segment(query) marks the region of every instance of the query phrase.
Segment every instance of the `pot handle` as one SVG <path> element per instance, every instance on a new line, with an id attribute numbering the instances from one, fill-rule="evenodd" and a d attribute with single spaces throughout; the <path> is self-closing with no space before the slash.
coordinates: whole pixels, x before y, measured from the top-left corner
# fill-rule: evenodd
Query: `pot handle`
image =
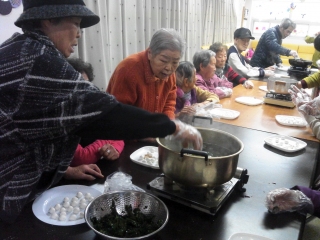
<path id="1" fill-rule="evenodd" d="M 182 148 L 180 152 L 180 157 L 183 157 L 184 154 L 188 154 L 197 155 L 205 157 L 205 161 L 208 161 L 208 152 L 203 151 L 195 150 L 184 148 Z"/>

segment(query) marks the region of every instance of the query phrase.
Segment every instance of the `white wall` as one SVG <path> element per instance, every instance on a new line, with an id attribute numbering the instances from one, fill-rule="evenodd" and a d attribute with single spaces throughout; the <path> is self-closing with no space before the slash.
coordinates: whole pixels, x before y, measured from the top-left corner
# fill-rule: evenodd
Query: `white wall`
<path id="1" fill-rule="evenodd" d="M 21 29 L 15 26 L 14 23 L 18 17 L 19 17 L 23 10 L 23 8 L 22 3 L 19 7 L 15 8 L 13 8 L 10 14 L 6 15 L 0 15 L 0 44 L 2 43 L 10 37 L 11 37 L 13 33 L 18 32 L 22 33 Z"/>

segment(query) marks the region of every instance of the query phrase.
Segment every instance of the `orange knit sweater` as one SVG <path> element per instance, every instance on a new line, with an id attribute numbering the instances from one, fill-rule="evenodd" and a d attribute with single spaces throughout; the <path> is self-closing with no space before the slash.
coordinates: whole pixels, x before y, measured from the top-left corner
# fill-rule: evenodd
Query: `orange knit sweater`
<path id="1" fill-rule="evenodd" d="M 148 59 L 147 50 L 131 55 L 119 63 L 110 79 L 107 89 L 107 92 L 115 96 L 118 101 L 127 104 L 142 108 L 150 112 L 163 113 L 167 115 L 170 119 L 174 119 L 175 115 L 174 115 L 176 100 L 176 79 L 174 73 L 165 80 L 161 80 L 155 77 L 153 73 Z"/>

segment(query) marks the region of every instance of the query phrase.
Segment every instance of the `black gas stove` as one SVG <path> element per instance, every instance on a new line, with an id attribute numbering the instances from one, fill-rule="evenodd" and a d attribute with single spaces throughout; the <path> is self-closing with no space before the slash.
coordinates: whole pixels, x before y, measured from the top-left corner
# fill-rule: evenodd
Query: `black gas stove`
<path id="1" fill-rule="evenodd" d="M 287 70 L 288 74 L 290 77 L 299 81 L 308 76 L 311 74 L 311 70 L 310 72 L 309 68 L 303 67 L 298 67 L 292 66 Z"/>
<path id="2" fill-rule="evenodd" d="M 247 169 L 237 168 L 235 175 L 231 180 L 212 189 L 202 188 L 197 188 L 187 187 L 176 183 L 170 179 L 163 175 L 163 176 L 158 177 L 149 183 L 148 183 L 147 187 L 152 193 L 156 195 L 182 204 L 193 208 L 211 215 L 215 215 L 234 190 L 245 193 L 246 189 L 242 187 L 248 182 L 249 176 L 247 173 Z"/>

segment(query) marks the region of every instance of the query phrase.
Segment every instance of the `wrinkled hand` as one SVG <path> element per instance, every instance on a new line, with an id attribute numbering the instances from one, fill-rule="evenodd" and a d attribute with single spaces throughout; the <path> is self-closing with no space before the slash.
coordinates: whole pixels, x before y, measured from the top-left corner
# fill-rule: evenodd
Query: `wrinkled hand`
<path id="1" fill-rule="evenodd" d="M 177 116 L 176 114 L 176 118 L 183 122 L 188 123 L 186 124 L 191 124 L 193 120 L 194 116 L 195 115 L 197 111 L 195 107 L 196 106 L 184 106 L 184 107 L 178 114 Z"/>
<path id="2" fill-rule="evenodd" d="M 231 88 L 223 87 L 216 87 L 216 89 L 219 89 L 224 93 L 225 97 L 230 97 L 232 95 L 233 91 Z"/>
<path id="3" fill-rule="evenodd" d="M 303 212 L 309 211 L 313 212 L 309 209 L 313 209 L 313 204 L 312 202 L 305 194 L 298 190 L 293 190 L 285 188 L 280 188 L 269 192 L 267 195 L 266 200 L 266 206 L 269 211 L 274 214 L 285 212 L 292 212 L 296 211 Z"/>
<path id="4" fill-rule="evenodd" d="M 195 150 L 202 150 L 203 144 L 202 136 L 198 130 L 192 126 L 184 123 L 178 120 L 172 120 L 174 121 L 176 125 L 176 129 L 175 133 L 166 137 L 166 139 L 174 141 L 179 141 L 181 142 L 183 147 L 186 148 L 192 148 Z"/>
<path id="5" fill-rule="evenodd" d="M 75 167 L 68 167 L 68 168 L 64 176 L 64 178 L 72 180 L 87 180 L 92 181 L 96 179 L 97 178 L 102 178 L 104 177 L 101 172 L 100 168 L 95 164 L 84 164 L 86 165 L 82 165 Z"/>
<path id="6" fill-rule="evenodd" d="M 104 158 L 110 160 L 114 160 L 119 158 L 119 152 L 110 144 L 106 144 L 100 148 L 99 151 L 100 155 Z"/>
<path id="7" fill-rule="evenodd" d="M 292 101 L 298 108 L 302 105 L 309 102 L 311 100 L 311 96 L 303 89 L 300 89 L 296 86 L 292 85 L 290 90 L 289 88 L 288 92 L 290 93 L 292 100 Z"/>
<path id="8" fill-rule="evenodd" d="M 290 55 L 294 57 L 295 58 L 299 58 L 297 51 L 293 50 L 291 50 L 289 54 Z"/>
<path id="9" fill-rule="evenodd" d="M 196 110 L 195 106 L 184 106 L 184 107 L 180 112 L 180 114 L 184 114 L 193 115 L 196 113 Z"/>
<path id="10" fill-rule="evenodd" d="M 310 115 L 315 116 L 319 116 L 320 114 L 320 95 L 312 100 L 307 102 L 302 105 L 299 106 L 298 111 L 302 113 L 305 116 Z"/>
<path id="11" fill-rule="evenodd" d="M 275 75 L 274 71 L 269 70 L 265 70 L 265 77 L 269 77 Z"/>
<path id="12" fill-rule="evenodd" d="M 253 82 L 248 80 L 244 82 L 243 86 L 248 89 L 252 89 L 254 86 Z"/>

